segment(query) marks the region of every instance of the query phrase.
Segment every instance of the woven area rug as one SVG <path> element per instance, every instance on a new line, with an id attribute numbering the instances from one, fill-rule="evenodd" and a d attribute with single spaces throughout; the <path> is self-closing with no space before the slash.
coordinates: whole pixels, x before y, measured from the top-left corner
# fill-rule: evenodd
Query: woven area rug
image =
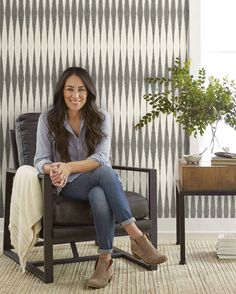
<path id="1" fill-rule="evenodd" d="M 119 293 L 136 294 L 153 293 L 164 294 L 179 293 L 184 294 L 215 293 L 236 293 L 236 260 L 218 260 L 215 254 L 215 241 L 187 241 L 187 265 L 179 265 L 179 246 L 175 245 L 175 241 L 161 241 L 159 247 L 167 255 L 169 259 L 167 263 L 160 265 L 156 271 L 148 271 L 122 258 L 114 259 L 115 269 L 115 274 L 112 280 L 106 288 L 97 290 L 89 289 L 85 286 L 87 281 L 94 271 L 94 262 L 85 262 L 78 264 L 54 265 L 54 284 L 45 284 L 40 280 L 27 272 L 23 274 L 19 266 L 9 258 L 1 254 L 0 259 L 0 293 L 14 294 L 19 293 L 23 294 L 36 293 L 64 294 L 69 293 L 99 293 L 112 294 Z M 91 242 L 77 244 L 80 255 L 97 254 L 97 247 Z M 66 245 L 57 245 L 54 250 L 54 256 L 58 258 L 72 255 Z M 129 247 L 129 238 L 116 238 L 115 245 L 126 251 Z M 42 255 L 42 250 L 39 248 L 34 248 L 30 257 L 33 260 L 39 259 Z"/>

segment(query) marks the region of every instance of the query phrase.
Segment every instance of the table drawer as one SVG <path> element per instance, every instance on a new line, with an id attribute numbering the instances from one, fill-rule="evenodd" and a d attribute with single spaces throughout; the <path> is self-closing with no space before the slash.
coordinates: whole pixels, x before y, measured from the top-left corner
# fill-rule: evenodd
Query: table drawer
<path id="1" fill-rule="evenodd" d="M 181 186 L 184 191 L 226 191 L 224 192 L 231 191 L 236 191 L 236 166 L 211 166 L 210 163 L 201 163 L 198 165 L 190 165 L 185 162 L 182 158 L 179 162 L 179 178 Z"/>

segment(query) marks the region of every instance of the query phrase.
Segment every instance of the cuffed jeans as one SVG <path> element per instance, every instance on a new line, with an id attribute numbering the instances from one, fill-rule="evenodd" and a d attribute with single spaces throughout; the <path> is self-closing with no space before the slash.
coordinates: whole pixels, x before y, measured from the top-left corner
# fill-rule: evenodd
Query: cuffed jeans
<path id="1" fill-rule="evenodd" d="M 117 175 L 111 167 L 106 166 L 102 166 L 91 172 L 84 173 L 71 182 L 68 182 L 61 192 L 62 197 L 68 197 L 79 200 L 87 200 L 90 204 L 95 226 L 97 238 L 99 245 L 99 253 L 112 253 L 112 249 L 115 227 L 115 220 L 123 226 L 134 222 L 135 220 L 132 216 L 126 196 L 124 192 L 120 181 Z"/>

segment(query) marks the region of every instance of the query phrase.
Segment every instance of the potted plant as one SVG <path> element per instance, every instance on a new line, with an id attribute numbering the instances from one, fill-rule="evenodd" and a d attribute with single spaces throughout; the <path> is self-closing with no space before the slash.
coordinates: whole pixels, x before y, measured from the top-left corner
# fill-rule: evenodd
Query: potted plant
<path id="1" fill-rule="evenodd" d="M 203 135 L 208 125 L 210 125 L 212 130 L 212 137 L 211 146 L 213 145 L 218 122 L 222 120 L 228 125 L 232 127 L 236 130 L 236 83 L 225 78 L 221 80 L 213 76 L 209 77 L 208 84 L 206 80 L 206 72 L 204 68 L 200 69 L 196 79 L 190 73 L 190 59 L 182 64 L 177 57 L 173 67 L 169 68 L 167 77 L 146 77 L 145 81 L 153 87 L 151 93 L 146 93 L 143 97 L 151 107 L 149 112 L 144 115 L 136 125 L 136 129 L 142 128 L 143 126 L 159 117 L 161 113 L 174 116 L 177 122 L 181 124 L 188 135 L 194 135 L 195 138 L 198 134 Z"/>

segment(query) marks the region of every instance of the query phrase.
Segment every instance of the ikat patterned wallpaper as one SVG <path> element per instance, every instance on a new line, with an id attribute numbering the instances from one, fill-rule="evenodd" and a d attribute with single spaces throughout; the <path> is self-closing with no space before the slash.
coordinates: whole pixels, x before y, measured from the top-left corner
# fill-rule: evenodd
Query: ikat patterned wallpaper
<path id="1" fill-rule="evenodd" d="M 184 152 L 188 152 L 189 145 L 188 140 L 179 125 L 175 123 L 172 117 L 161 116 L 155 123 L 151 124 L 139 131 L 134 130 L 134 125 L 146 111 L 146 104 L 141 97 L 148 89 L 143 80 L 145 76 L 165 74 L 177 56 L 184 60 L 188 57 L 188 0 L 17 0 L 0 0 L 0 101 L 1 105 L 0 116 L 0 143 L 1 203 L 0 212 L 2 217 L 3 211 L 5 180 L 5 169 L 12 164 L 12 157 L 10 148 L 9 129 L 13 127 L 15 118 L 21 113 L 45 110 L 49 107 L 52 101 L 53 88 L 59 75 L 66 67 L 75 65 L 85 67 L 91 74 L 96 83 L 98 94 L 98 104 L 110 113 L 113 127 L 112 146 L 112 156 L 114 164 L 145 167 L 155 167 L 158 172 L 158 216 L 164 218 L 175 217 L 175 197 L 174 184 L 177 173 L 177 160 Z M 196 204 L 194 199 L 187 206 L 187 213 L 194 217 L 202 213 L 206 214 L 213 213 L 214 207 L 212 203 L 207 204 L 202 199 L 201 205 Z M 142 181 L 134 178 L 128 185 L 134 186 L 138 190 L 142 189 Z"/>

